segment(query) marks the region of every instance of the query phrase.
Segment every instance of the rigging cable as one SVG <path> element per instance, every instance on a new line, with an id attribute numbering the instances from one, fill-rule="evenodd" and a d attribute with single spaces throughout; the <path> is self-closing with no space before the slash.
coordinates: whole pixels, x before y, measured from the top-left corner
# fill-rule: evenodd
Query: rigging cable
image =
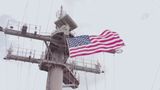
<path id="1" fill-rule="evenodd" d="M 30 82 L 30 78 L 31 74 L 30 76 L 31 71 L 30 73 L 31 69 L 31 65 L 32 64 L 28 63 L 28 68 L 27 72 L 28 70 L 27 75 L 27 79 L 26 83 L 27 81 L 26 86 L 26 90 L 28 90 L 28 89 L 30 85 L 29 80 Z"/>
<path id="2" fill-rule="evenodd" d="M 5 67 L 6 71 L 5 69 L 6 73 L 5 71 L 6 76 L 5 74 L 6 78 L 5 76 L 6 81 L 5 79 L 6 82 L 5 83 L 6 90 L 8 90 L 8 85 L 7 87 L 8 83 L 8 77 L 7 79 L 8 71 L 8 64 L 6 64 Z M 7 54 L 8 53 L 7 50 L 7 35 L 5 33 L 5 49 L 6 49 L 5 53 Z"/>
<path id="3" fill-rule="evenodd" d="M 17 84 L 17 90 L 20 90 L 22 87 L 23 84 L 22 84 L 22 63 L 21 62 L 17 62 L 17 80 L 19 82 L 19 84 Z M 18 45 L 17 45 L 18 47 L 17 47 L 17 55 L 21 55 L 21 53 L 20 52 L 22 52 L 20 51 L 20 42 L 21 40 L 20 39 L 22 39 L 22 38 L 20 38 L 19 36 L 17 38 L 18 39 L 18 43 L 17 43 Z M 20 73 L 18 73 L 19 71 Z M 20 26 L 17 26 L 20 27 Z M 20 23 L 20 22 L 19 22 Z M 20 25 L 20 24 L 19 25 Z M 20 88 L 21 87 L 21 88 Z"/>
<path id="4" fill-rule="evenodd" d="M 107 82 L 106 75 L 106 65 L 105 67 L 106 64 L 104 52 L 102 54 L 102 59 L 104 66 L 103 64 L 104 68 L 104 89 L 108 88 L 106 87 L 108 86 L 106 80 Z"/>
<path id="5" fill-rule="evenodd" d="M 27 69 L 28 73 L 28 76 L 27 74 L 28 78 L 27 81 L 28 79 L 27 84 L 28 85 L 25 85 L 31 88 L 31 83 L 28 82 L 31 80 L 31 64 L 29 62 L 28 67 L 28 71 Z M 35 55 L 33 54 L 35 54 L 35 50 L 33 49 L 34 47 L 33 46 L 33 42 L 31 38 L 30 40 L 30 46 L 29 57 L 33 57 L 33 59 Z M 26 86 L 26 90 L 29 90 L 27 88 Z M 26 52 L 27 54 L 27 51 Z"/>
<path id="6" fill-rule="evenodd" d="M 116 65 L 115 58 L 115 54 L 113 54 L 113 76 L 112 74 L 113 78 L 113 83 L 112 84 L 113 90 L 116 90 L 116 75 L 115 77 L 116 73 L 116 67 L 115 63 Z"/>
<path id="7" fill-rule="evenodd" d="M 97 84 L 96 81 L 97 83 L 96 75 L 95 73 L 95 90 L 97 90 Z"/>
<path id="8" fill-rule="evenodd" d="M 5 33 L 5 50 L 6 56 L 8 54 L 7 49 L 7 35 Z"/>
<path id="9" fill-rule="evenodd" d="M 97 59 L 95 55 L 93 55 L 91 59 L 91 68 L 94 68 L 93 65 L 97 65 L 95 63 L 97 62 L 98 65 L 99 61 L 98 63 L 98 57 Z M 94 86 L 95 90 L 97 90 L 97 82 L 96 84 L 97 81 L 96 76 L 96 72 L 94 75 L 95 87 Z"/>
<path id="10" fill-rule="evenodd" d="M 24 20 L 27 13 L 27 9 L 29 5 L 29 0 L 27 0 L 25 4 L 24 10 L 22 18 L 22 22 L 26 21 Z"/>
<path id="11" fill-rule="evenodd" d="M 49 23 L 50 20 L 52 15 L 50 14 L 52 14 L 53 2 L 55 0 L 51 0 L 51 4 L 49 10 L 47 23 L 46 29 L 45 33 L 46 32 L 48 31 Z"/>
<path id="12" fill-rule="evenodd" d="M 20 77 L 19 79 L 20 75 L 19 77 L 20 74 L 19 73 L 19 63 L 17 63 L 17 82 L 20 82 Z M 19 84 L 17 84 L 16 90 L 20 90 Z"/>
<path id="13" fill-rule="evenodd" d="M 30 90 L 36 90 L 36 86 L 35 88 L 37 82 L 36 82 L 39 77 L 38 72 L 36 71 L 33 77 L 34 77 L 34 79 L 32 85 L 32 89 Z M 37 84 L 37 86 L 38 86 L 38 85 Z"/>
<path id="14" fill-rule="evenodd" d="M 88 88 L 88 83 L 87 76 L 87 72 L 85 72 L 85 78 L 86 86 L 86 90 L 90 90 Z"/>
<path id="15" fill-rule="evenodd" d="M 37 10 L 35 11 L 37 11 L 35 17 L 36 15 L 35 19 L 35 23 L 39 23 L 39 17 L 40 5 L 40 0 L 38 0 Z"/>
<path id="16" fill-rule="evenodd" d="M 158 74 L 160 70 L 160 63 L 155 74 L 153 82 L 151 88 L 151 90 L 153 90 L 156 80 L 158 76 Z"/>
<path id="17" fill-rule="evenodd" d="M 36 23 L 35 27 L 35 31 L 33 32 L 39 32 L 37 33 L 41 34 L 41 30 L 40 32 L 41 28 L 39 24 L 39 17 L 40 5 L 40 0 L 38 0 L 37 7 L 35 15 L 35 23 Z"/>

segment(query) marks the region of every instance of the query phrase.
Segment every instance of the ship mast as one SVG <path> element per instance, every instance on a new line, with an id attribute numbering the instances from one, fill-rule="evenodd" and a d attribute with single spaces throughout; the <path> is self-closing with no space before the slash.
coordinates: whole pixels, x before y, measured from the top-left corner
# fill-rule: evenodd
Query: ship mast
<path id="1" fill-rule="evenodd" d="M 36 40 L 40 40 L 44 42 L 46 46 L 46 51 L 44 57 L 40 58 L 35 58 L 31 56 L 28 57 L 16 55 L 12 53 L 13 51 L 11 47 L 8 51 L 8 53 L 4 59 L 7 60 L 13 60 L 26 62 L 38 64 L 40 69 L 40 70 L 48 72 L 46 87 L 46 90 L 62 90 L 63 86 L 63 82 L 65 86 L 64 87 L 78 88 L 79 82 L 79 80 L 73 72 L 73 70 L 77 70 L 94 73 L 98 74 L 103 73 L 101 72 L 99 63 L 94 66 L 96 68 L 91 68 L 84 66 L 77 65 L 73 63 L 67 63 L 68 58 L 69 56 L 67 44 L 66 39 L 68 37 L 74 37 L 71 33 L 77 26 L 75 22 L 73 20 L 69 15 L 64 13 L 63 8 L 61 5 L 61 9 L 57 21 L 55 21 L 56 29 L 57 30 L 50 35 L 47 35 L 49 36 L 38 34 L 37 32 L 33 33 L 28 32 L 29 27 L 28 29 L 27 25 L 19 26 L 20 31 L 13 28 L 7 28 L 9 27 L 4 28 L 0 27 L 0 31 L 4 32 L 5 34 L 23 37 L 27 38 L 31 38 Z"/>

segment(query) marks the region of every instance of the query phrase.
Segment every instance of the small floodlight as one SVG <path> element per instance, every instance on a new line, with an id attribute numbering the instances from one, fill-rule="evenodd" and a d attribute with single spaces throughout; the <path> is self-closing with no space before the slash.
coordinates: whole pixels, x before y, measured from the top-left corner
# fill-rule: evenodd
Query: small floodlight
<path id="1" fill-rule="evenodd" d="M 11 26 L 10 25 L 10 29 L 13 29 L 15 27 Z"/>
<path id="2" fill-rule="evenodd" d="M 119 54 L 120 54 L 124 51 L 121 49 L 116 49 L 116 53 Z"/>
<path id="3" fill-rule="evenodd" d="M 22 34 L 26 34 L 27 30 L 27 28 L 28 28 L 26 24 L 24 24 L 21 29 L 22 30 Z"/>
<path id="4" fill-rule="evenodd" d="M 0 25 L 0 31 L 3 31 L 3 29 Z"/>

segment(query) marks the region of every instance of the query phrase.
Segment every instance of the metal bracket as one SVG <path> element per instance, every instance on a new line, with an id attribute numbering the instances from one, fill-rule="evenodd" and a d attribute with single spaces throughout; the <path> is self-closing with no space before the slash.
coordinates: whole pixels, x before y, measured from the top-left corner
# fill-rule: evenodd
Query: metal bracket
<path id="1" fill-rule="evenodd" d="M 65 35 L 69 35 L 70 31 L 68 30 L 70 30 L 70 26 L 68 25 L 63 25 L 63 27 L 62 25 L 59 29 L 58 26 L 56 31 L 52 33 L 52 37 L 53 36 L 58 33 L 64 33 Z"/>
<path id="2" fill-rule="evenodd" d="M 3 31 L 3 29 L 0 25 L 0 31 Z"/>

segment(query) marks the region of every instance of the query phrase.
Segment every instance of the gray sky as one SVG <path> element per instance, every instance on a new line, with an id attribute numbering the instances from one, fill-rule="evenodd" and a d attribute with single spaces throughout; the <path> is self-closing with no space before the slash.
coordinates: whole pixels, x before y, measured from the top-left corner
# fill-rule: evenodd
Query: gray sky
<path id="1" fill-rule="evenodd" d="M 84 57 L 86 60 L 93 59 L 99 59 L 101 62 L 105 62 L 102 64 L 106 72 L 105 74 L 97 75 L 96 79 L 94 74 L 87 73 L 89 89 L 90 90 L 159 90 L 160 86 L 160 71 L 158 71 L 158 76 L 155 81 L 154 80 L 157 69 L 159 67 L 160 61 L 159 51 L 160 41 L 158 40 L 160 37 L 159 33 L 160 25 L 159 26 L 160 20 L 160 1 L 158 0 L 0 0 L 0 16 L 7 16 L 6 19 L 11 18 L 18 21 L 22 21 L 27 22 L 33 24 L 42 26 L 41 32 L 50 32 L 54 30 L 54 24 L 53 24 L 56 19 L 56 12 L 62 4 L 67 13 L 71 15 L 78 25 L 78 28 L 74 32 L 78 35 L 88 34 L 91 35 L 96 35 L 100 34 L 103 30 L 108 29 L 118 32 L 124 41 L 126 45 L 123 49 L 124 53 L 115 56 L 106 53 L 98 54 L 92 56 Z M 8 45 L 12 42 L 15 46 L 19 44 L 21 47 L 26 46 L 26 48 L 34 48 L 38 49 L 43 47 L 41 43 L 37 41 L 20 38 L 19 42 L 17 37 L 4 36 L 1 32 L 0 35 L 0 61 L 0 90 L 45 90 L 46 77 L 46 73 L 38 69 L 38 65 L 23 63 L 12 61 L 3 61 L 3 57 L 5 56 L 5 48 L 10 46 Z M 86 90 L 85 73 L 81 73 L 81 84 L 79 90 Z M 0 24 L 7 23 L 1 19 Z M 5 43 L 5 39 L 7 39 L 7 44 Z M 152 88 L 153 81 L 154 81 L 153 89 Z M 69 88 L 64 90 L 70 90 Z M 25 4 L 29 1 L 27 5 Z M 95 83 L 95 80 L 98 81 Z"/>

